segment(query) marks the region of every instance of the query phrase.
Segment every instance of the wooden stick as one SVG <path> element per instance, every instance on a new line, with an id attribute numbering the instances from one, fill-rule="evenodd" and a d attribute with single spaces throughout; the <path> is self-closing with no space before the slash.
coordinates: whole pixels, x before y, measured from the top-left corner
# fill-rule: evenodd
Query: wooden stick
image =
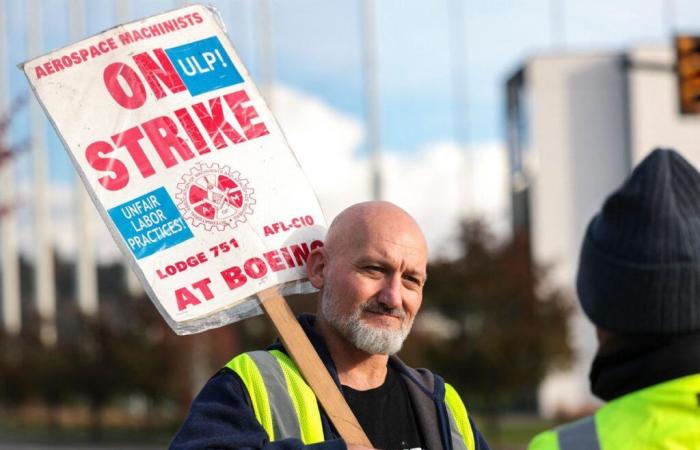
<path id="1" fill-rule="evenodd" d="M 347 444 L 363 445 L 371 449 L 372 445 L 326 368 L 283 297 L 276 286 L 262 291 L 258 293 L 262 308 L 273 324 L 285 348 L 295 362 L 306 381 L 315 393 L 318 400 L 338 432 Z"/>

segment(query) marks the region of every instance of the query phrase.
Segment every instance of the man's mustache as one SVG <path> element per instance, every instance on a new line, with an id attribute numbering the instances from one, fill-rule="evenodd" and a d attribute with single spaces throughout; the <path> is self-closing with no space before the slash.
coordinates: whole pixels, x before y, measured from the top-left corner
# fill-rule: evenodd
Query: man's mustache
<path id="1" fill-rule="evenodd" d="M 406 318 L 406 312 L 401 308 L 394 308 L 390 307 L 383 303 L 376 300 L 371 300 L 361 305 L 361 310 L 364 312 L 369 312 L 379 314 L 384 314 L 389 315 L 393 317 L 399 318 L 403 323 Z"/>

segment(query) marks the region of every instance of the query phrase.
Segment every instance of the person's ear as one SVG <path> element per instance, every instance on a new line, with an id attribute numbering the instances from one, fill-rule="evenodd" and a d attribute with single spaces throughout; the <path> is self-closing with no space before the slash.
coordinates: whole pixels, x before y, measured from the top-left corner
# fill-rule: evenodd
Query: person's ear
<path id="1" fill-rule="evenodd" d="M 320 289 L 324 287 L 324 272 L 327 262 L 327 253 L 324 247 L 317 247 L 316 249 L 312 250 L 307 259 L 307 276 L 310 282 L 315 288 Z"/>

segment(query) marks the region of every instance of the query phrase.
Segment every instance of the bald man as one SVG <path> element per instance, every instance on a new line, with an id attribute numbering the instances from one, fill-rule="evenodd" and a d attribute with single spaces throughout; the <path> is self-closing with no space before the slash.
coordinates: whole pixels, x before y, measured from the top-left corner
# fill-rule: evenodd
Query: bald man
<path id="1" fill-rule="evenodd" d="M 461 399 L 453 388 L 428 370 L 409 368 L 394 355 L 400 350 L 421 305 L 428 255 L 425 237 L 415 220 L 402 209 L 388 202 L 367 202 L 351 206 L 339 214 L 330 226 L 323 246 L 312 251 L 307 262 L 308 279 L 320 292 L 316 316 L 304 315 L 298 320 L 375 448 L 391 450 L 404 449 L 446 449 L 487 450 L 488 446 L 468 415 Z M 237 356 L 211 379 L 194 401 L 190 413 L 170 446 L 174 449 L 263 449 L 359 449 L 364 448 L 342 441 L 281 344 L 277 342 L 265 351 L 250 352 Z"/>

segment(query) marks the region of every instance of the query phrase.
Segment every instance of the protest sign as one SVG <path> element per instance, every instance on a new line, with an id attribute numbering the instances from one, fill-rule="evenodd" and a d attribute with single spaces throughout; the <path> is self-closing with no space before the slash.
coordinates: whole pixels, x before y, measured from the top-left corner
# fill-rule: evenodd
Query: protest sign
<path id="1" fill-rule="evenodd" d="M 280 294 L 310 292 L 305 266 L 309 252 L 321 245 L 326 224 L 317 200 L 275 120 L 234 51 L 214 10 L 194 5 L 115 28 L 24 63 L 22 69 L 65 146 L 92 199 L 157 309 L 177 334 L 196 333 L 260 313 L 261 304 L 293 358 L 341 435 L 350 443 L 371 444 Z"/>
<path id="2" fill-rule="evenodd" d="M 160 313 L 178 334 L 188 334 L 219 326 L 260 312 L 254 294 L 266 288 L 281 284 L 283 294 L 311 291 L 304 281 L 306 255 L 320 244 L 326 226 L 318 202 L 276 122 L 233 49 L 215 12 L 202 6 L 192 6 L 117 27 L 25 63 L 22 69 L 60 136 L 101 215 Z"/>

